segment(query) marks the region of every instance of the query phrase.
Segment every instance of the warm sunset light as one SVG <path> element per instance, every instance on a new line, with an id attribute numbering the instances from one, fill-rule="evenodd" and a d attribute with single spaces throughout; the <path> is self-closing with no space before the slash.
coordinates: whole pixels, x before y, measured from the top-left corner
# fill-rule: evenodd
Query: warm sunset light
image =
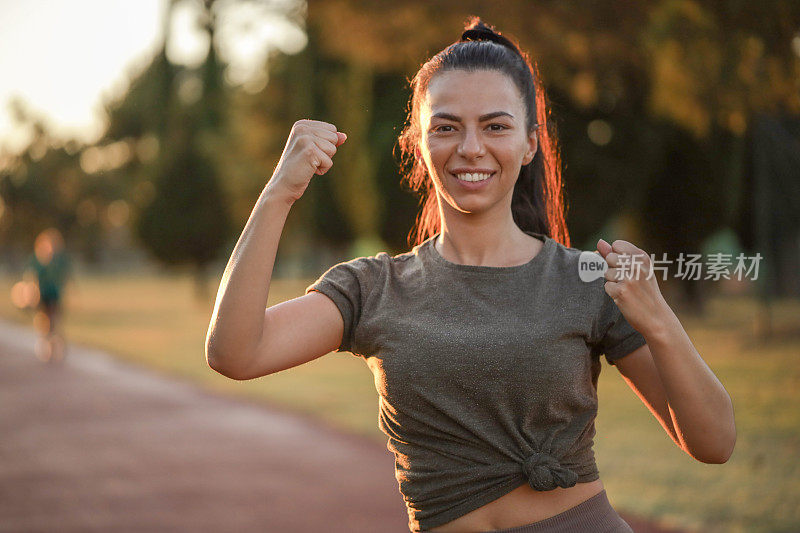
<path id="1" fill-rule="evenodd" d="M 0 146 L 15 151 L 23 146 L 31 133 L 17 128 L 9 106 L 12 99 L 19 99 L 25 107 L 41 117 L 62 137 L 74 137 L 88 142 L 100 135 L 104 126 L 101 101 L 123 92 L 129 75 L 141 68 L 155 51 L 162 37 L 162 26 L 167 0 L 79 0 L 68 2 L 40 0 L 27 0 L 23 2 L 0 2 Z M 221 53 L 232 62 L 227 76 L 232 82 L 261 88 L 266 80 L 263 69 L 269 50 L 273 48 L 296 54 L 305 44 L 305 35 L 297 26 L 275 14 L 267 4 L 226 2 L 230 6 L 224 10 L 223 43 Z M 168 51 L 170 58 L 179 64 L 196 65 L 202 61 L 208 49 L 208 38 L 196 28 L 197 4 L 194 0 L 177 0 L 175 5 Z M 273 5 L 292 4 L 296 0 L 281 0 Z"/>
<path id="2" fill-rule="evenodd" d="M 798 460 L 800 400 L 800 1 L 649 0 L 645 2 L 270 0 L 0 0 L 0 531 L 185 531 L 323 533 L 427 532 L 666 533 L 800 531 Z"/>

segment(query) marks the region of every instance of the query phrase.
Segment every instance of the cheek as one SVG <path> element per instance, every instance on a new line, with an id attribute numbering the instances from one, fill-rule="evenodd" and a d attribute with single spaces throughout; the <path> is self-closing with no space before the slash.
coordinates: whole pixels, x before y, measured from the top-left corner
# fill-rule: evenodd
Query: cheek
<path id="1" fill-rule="evenodd" d="M 448 153 L 445 146 L 441 143 L 434 139 L 432 139 L 427 141 L 422 151 L 423 152 L 423 156 L 428 164 L 431 165 L 441 166 L 448 156 Z"/>
<path id="2" fill-rule="evenodd" d="M 428 138 L 423 140 L 425 146 L 427 150 L 431 155 L 435 155 L 442 150 L 442 144 L 441 140 L 434 138 Z"/>
<path id="3" fill-rule="evenodd" d="M 513 143 L 513 146 L 507 148 L 504 152 L 504 159 L 511 163 L 517 164 L 522 163 L 528 150 L 528 145 L 524 143 Z"/>

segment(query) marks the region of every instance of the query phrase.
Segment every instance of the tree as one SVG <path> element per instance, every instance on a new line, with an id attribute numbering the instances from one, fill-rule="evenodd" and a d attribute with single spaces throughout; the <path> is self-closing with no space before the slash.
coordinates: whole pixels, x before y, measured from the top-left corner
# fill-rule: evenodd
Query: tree
<path id="1" fill-rule="evenodd" d="M 136 234 L 144 246 L 156 259 L 169 266 L 186 264 L 194 267 L 196 294 L 200 303 L 207 300 L 207 268 L 226 246 L 233 233 L 233 228 L 227 198 L 219 184 L 221 175 L 216 157 L 217 147 L 224 137 L 225 123 L 224 109 L 226 96 L 222 79 L 222 66 L 217 57 L 214 42 L 215 25 L 214 0 L 207 0 L 203 3 L 202 26 L 210 36 L 210 49 L 198 73 L 182 69 L 163 95 L 165 115 L 161 137 L 159 157 L 152 170 L 155 193 L 150 203 L 145 206 L 136 222 Z M 181 97 L 181 87 L 176 86 L 179 81 L 194 84 L 200 94 Z"/>

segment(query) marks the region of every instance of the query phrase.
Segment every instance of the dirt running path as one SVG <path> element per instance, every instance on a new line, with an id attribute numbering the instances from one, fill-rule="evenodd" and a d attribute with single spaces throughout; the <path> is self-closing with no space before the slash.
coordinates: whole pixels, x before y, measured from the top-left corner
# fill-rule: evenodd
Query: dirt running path
<path id="1" fill-rule="evenodd" d="M 123 364 L 97 351 L 71 347 L 64 365 L 45 365 L 34 357 L 32 332 L 0 322 L 0 531 L 163 531 L 408 532 L 406 512 L 393 474 L 393 459 L 387 450 L 366 439 L 338 433 L 283 413 L 203 392 L 192 386 Z"/>
<path id="2" fill-rule="evenodd" d="M 0 531 L 96 531 L 323 532 L 408 533 L 407 516 L 393 473 L 393 456 L 383 447 L 366 439 L 322 427 L 304 419 L 256 405 L 204 392 L 196 387 L 120 362 L 101 352 L 72 345 L 64 364 L 45 365 L 33 356 L 34 331 L 0 321 Z M 638 533 L 663 531 L 624 515 Z"/>

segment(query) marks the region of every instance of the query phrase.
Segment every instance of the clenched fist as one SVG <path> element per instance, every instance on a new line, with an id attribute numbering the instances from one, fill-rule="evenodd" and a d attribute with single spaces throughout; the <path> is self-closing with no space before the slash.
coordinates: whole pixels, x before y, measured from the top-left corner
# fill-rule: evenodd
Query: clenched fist
<path id="1" fill-rule="evenodd" d="M 344 133 L 338 132 L 335 125 L 320 121 L 303 119 L 294 123 L 282 154 L 268 185 L 274 192 L 283 196 L 293 202 L 298 200 L 304 193 L 312 177 L 316 174 L 321 175 L 327 172 L 333 165 L 332 159 L 337 150 L 345 141 L 347 137 Z"/>

